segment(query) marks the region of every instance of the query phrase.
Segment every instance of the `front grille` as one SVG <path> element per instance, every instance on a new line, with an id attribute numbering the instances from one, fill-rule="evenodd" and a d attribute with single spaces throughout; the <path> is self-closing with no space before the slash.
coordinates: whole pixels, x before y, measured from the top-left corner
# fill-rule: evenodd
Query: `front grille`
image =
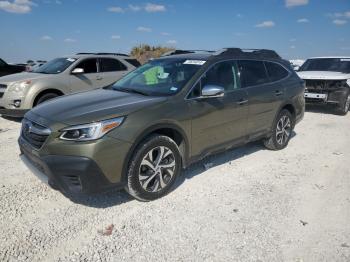
<path id="1" fill-rule="evenodd" d="M 305 80 L 306 89 L 311 90 L 314 92 L 316 90 L 329 90 L 343 88 L 347 86 L 346 81 L 347 80 Z"/>
<path id="2" fill-rule="evenodd" d="M 6 89 L 7 87 L 8 86 L 4 84 L 0 84 L 0 89 Z"/>
<path id="3" fill-rule="evenodd" d="M 50 134 L 51 133 L 50 129 L 47 128 L 31 121 L 27 119 L 24 119 L 22 125 L 22 137 L 31 145 L 36 149 L 40 149 L 43 145 Z"/>
<path id="4" fill-rule="evenodd" d="M 5 93 L 0 92 L 0 98 L 2 98 L 4 94 Z"/>

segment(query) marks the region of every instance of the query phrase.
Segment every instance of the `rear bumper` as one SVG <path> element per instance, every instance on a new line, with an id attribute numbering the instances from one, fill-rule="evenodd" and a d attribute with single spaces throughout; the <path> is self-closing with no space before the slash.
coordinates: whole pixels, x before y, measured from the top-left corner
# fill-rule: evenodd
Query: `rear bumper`
<path id="1" fill-rule="evenodd" d="M 95 161 L 86 157 L 76 156 L 46 155 L 48 156 L 39 157 L 32 153 L 30 149 L 27 148 L 22 138 L 18 140 L 21 152 L 21 158 L 26 166 L 42 181 L 49 184 L 55 188 L 66 194 L 84 194 L 99 193 L 107 191 L 111 189 L 120 189 L 124 187 L 124 183 L 111 183 L 105 176 Z"/>
<path id="2" fill-rule="evenodd" d="M 30 110 L 22 109 L 10 109 L 0 108 L 0 115 L 8 117 L 19 118 L 25 117 L 23 116 Z"/>

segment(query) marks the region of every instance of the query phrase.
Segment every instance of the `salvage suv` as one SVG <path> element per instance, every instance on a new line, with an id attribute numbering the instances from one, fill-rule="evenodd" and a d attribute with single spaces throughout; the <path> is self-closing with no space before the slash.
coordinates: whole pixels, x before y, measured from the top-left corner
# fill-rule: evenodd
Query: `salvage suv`
<path id="1" fill-rule="evenodd" d="M 304 79 L 306 84 L 305 97 L 307 103 L 315 103 L 334 106 L 340 115 L 346 115 L 349 110 L 350 104 L 350 57 L 318 57 L 308 59 L 300 68 L 298 74 L 300 78 Z"/>
<path id="2" fill-rule="evenodd" d="M 124 188 L 137 199 L 146 201 L 158 198 L 166 194 L 174 184 L 182 169 L 208 155 L 256 140 L 263 140 L 266 147 L 273 150 L 279 150 L 286 147 L 292 135 L 294 126 L 304 117 L 304 84 L 291 67 L 289 62 L 284 60 L 275 52 L 268 50 L 244 50 L 236 48 L 229 48 L 213 53 L 208 52 L 171 55 L 153 60 L 130 73 L 111 86 L 102 89 L 67 96 L 50 101 L 35 108 L 27 113 L 23 121 L 19 144 L 23 161 L 39 176 L 48 178 L 48 184 L 66 194 L 99 192 L 112 188 Z"/>
<path id="3" fill-rule="evenodd" d="M 3 77 L 0 78 L 0 115 L 14 117 L 22 117 L 30 109 L 44 102 L 62 95 L 68 94 L 100 88 L 111 84 L 115 82 L 127 73 L 133 70 L 139 65 L 138 61 L 123 54 L 105 53 L 79 53 L 79 54 L 65 57 L 57 58 L 45 64 L 30 72 L 26 72 Z"/>

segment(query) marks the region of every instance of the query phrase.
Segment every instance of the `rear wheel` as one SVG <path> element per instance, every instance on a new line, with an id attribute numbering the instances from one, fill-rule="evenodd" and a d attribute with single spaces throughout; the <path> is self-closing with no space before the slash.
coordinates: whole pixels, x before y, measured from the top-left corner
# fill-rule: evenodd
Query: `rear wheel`
<path id="1" fill-rule="evenodd" d="M 348 90 L 346 94 L 346 100 L 345 98 L 343 102 L 342 102 L 338 108 L 338 110 L 337 110 L 339 115 L 346 115 L 348 113 L 350 106 L 350 90 Z"/>
<path id="2" fill-rule="evenodd" d="M 287 146 L 291 136 L 294 126 L 294 119 L 292 115 L 288 110 L 284 109 L 279 113 L 279 114 L 274 124 L 273 132 L 270 138 L 266 139 L 264 142 L 264 144 L 268 149 L 273 150 L 280 150 L 286 147 Z"/>
<path id="3" fill-rule="evenodd" d="M 35 105 L 36 106 L 42 103 L 52 99 L 58 97 L 59 95 L 55 93 L 48 93 L 46 94 L 45 94 L 39 97 L 36 102 Z"/>
<path id="4" fill-rule="evenodd" d="M 177 145 L 173 140 L 166 136 L 158 135 L 153 135 L 140 144 L 135 151 L 134 155 L 129 166 L 126 190 L 129 194 L 138 199 L 144 201 L 150 201 L 161 197 L 168 193 L 171 189 L 171 188 L 179 174 L 181 169 L 181 156 Z"/>

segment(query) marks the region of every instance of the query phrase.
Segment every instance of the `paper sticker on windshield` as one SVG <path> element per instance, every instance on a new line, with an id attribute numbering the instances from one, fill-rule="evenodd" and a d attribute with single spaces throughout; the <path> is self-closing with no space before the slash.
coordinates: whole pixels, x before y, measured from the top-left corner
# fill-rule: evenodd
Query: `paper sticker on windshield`
<path id="1" fill-rule="evenodd" d="M 348 59 L 339 59 L 343 62 L 350 62 L 350 58 Z"/>
<path id="2" fill-rule="evenodd" d="M 70 62 L 73 62 L 77 59 L 71 58 L 67 58 L 66 60 Z"/>
<path id="3" fill-rule="evenodd" d="M 187 60 L 183 63 L 185 64 L 198 65 L 202 65 L 207 61 L 199 60 Z"/>
<path id="4" fill-rule="evenodd" d="M 177 91 L 178 88 L 176 87 L 171 87 L 170 90 L 173 91 Z"/>

